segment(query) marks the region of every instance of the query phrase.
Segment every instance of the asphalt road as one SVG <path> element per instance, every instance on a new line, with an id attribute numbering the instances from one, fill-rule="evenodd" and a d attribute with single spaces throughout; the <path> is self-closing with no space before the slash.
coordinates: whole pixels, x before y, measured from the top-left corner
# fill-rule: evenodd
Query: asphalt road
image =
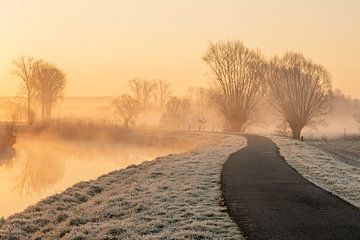
<path id="1" fill-rule="evenodd" d="M 248 146 L 231 155 L 222 170 L 221 182 L 224 199 L 230 215 L 238 225 L 248 239 L 252 240 L 273 239 L 280 240 L 284 239 L 289 240 L 360 240 L 360 210 L 339 198 L 309 182 L 288 165 L 279 154 L 277 147 L 270 139 L 261 136 L 245 135 L 248 141 Z"/>

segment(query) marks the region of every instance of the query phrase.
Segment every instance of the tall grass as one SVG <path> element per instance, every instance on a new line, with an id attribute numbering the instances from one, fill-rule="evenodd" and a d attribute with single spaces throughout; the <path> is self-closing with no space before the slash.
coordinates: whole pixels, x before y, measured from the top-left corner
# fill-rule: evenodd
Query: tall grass
<path id="1" fill-rule="evenodd" d="M 23 130 L 25 134 L 44 136 L 67 141 L 93 141 L 109 143 L 121 143 L 125 145 L 153 146 L 156 147 L 172 147 L 188 149 L 197 146 L 202 142 L 194 142 L 190 136 L 185 135 L 181 132 L 177 132 L 157 129 L 127 129 L 116 123 L 108 121 L 99 121 L 84 119 L 55 119 L 44 124 L 36 124 Z"/>
<path id="2" fill-rule="evenodd" d="M 106 140 L 103 138 L 107 138 L 107 140 L 116 140 L 120 134 L 121 134 L 127 131 L 121 127 L 121 126 L 111 122 L 90 120 L 84 119 L 56 119 L 44 124 L 38 125 L 33 127 L 33 132 L 41 132 L 45 131 L 54 135 L 60 138 L 70 140 Z"/>

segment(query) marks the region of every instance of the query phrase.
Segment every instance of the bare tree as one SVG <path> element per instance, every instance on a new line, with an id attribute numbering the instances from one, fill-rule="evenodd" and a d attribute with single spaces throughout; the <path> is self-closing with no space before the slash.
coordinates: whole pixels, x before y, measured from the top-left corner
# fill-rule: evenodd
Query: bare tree
<path id="1" fill-rule="evenodd" d="M 154 96 L 156 103 L 159 107 L 161 111 L 162 111 L 171 93 L 170 87 L 170 83 L 168 81 L 164 80 L 155 80 L 154 83 L 155 83 L 155 87 Z"/>
<path id="2" fill-rule="evenodd" d="M 139 103 L 136 99 L 131 96 L 127 94 L 124 94 L 119 97 L 113 100 L 113 105 L 115 106 L 116 110 L 123 120 L 123 125 L 125 129 L 129 129 L 129 123 L 131 123 L 139 112 L 140 108 L 140 104 Z"/>
<path id="3" fill-rule="evenodd" d="M 21 84 L 22 93 L 23 91 L 26 96 L 27 102 L 27 120 L 29 125 L 31 125 L 33 121 L 33 114 L 31 106 L 32 101 L 35 96 L 36 92 L 36 67 L 39 63 L 38 61 L 34 60 L 34 58 L 26 56 L 20 56 L 19 58 L 13 61 L 13 63 L 15 67 L 13 71 L 12 72 L 13 75 L 19 78 L 22 81 Z"/>
<path id="4" fill-rule="evenodd" d="M 358 127 L 360 131 L 360 113 L 357 113 L 353 115 L 353 118 L 358 126 Z"/>
<path id="5" fill-rule="evenodd" d="M 210 94 L 209 89 L 201 87 L 190 87 L 188 90 L 188 94 L 196 107 L 198 107 L 200 111 L 205 112 L 211 107 L 212 103 Z"/>
<path id="6" fill-rule="evenodd" d="M 263 89 L 266 70 L 266 64 L 260 52 L 248 49 L 239 41 L 229 41 L 225 42 L 210 43 L 207 51 L 203 59 L 209 66 L 214 80 L 214 84 L 211 91 L 212 98 L 224 116 L 231 131 L 244 131 L 254 118 L 258 97 Z"/>
<path id="7" fill-rule="evenodd" d="M 129 81 L 129 86 L 134 97 L 139 103 L 141 108 L 141 110 L 146 110 L 150 107 L 154 91 L 155 91 L 155 85 L 153 81 L 145 79 L 134 79 Z"/>
<path id="8" fill-rule="evenodd" d="M 66 79 L 65 75 L 62 70 L 58 69 L 55 65 L 46 62 L 42 62 L 37 65 L 36 71 L 37 85 L 36 84 L 37 95 L 41 103 L 42 109 L 42 117 L 43 121 L 49 120 L 51 117 L 51 112 L 53 104 L 60 98 L 63 96 L 64 90 L 66 86 Z"/>
<path id="9" fill-rule="evenodd" d="M 294 139 L 300 139 L 302 129 L 307 125 L 317 123 L 323 115 L 327 114 L 330 110 L 331 90 L 330 76 L 327 70 L 323 67 L 314 63 L 310 60 L 305 58 L 302 54 L 289 52 L 285 54 L 282 58 L 275 57 L 270 61 L 268 81 L 270 101 L 280 113 L 291 129 Z"/>
<path id="10" fill-rule="evenodd" d="M 188 91 L 192 104 L 192 114 L 193 118 L 192 123 L 198 124 L 198 129 L 201 130 L 205 125 L 211 117 L 211 116 L 208 115 L 211 114 L 212 104 L 211 97 L 210 99 L 209 89 L 208 89 L 201 87 L 192 87 L 188 89 Z"/>
<path id="11" fill-rule="evenodd" d="M 0 103 L 0 107 L 2 111 L 2 113 L 1 117 L 7 120 L 7 121 L 11 120 L 14 125 L 18 125 L 17 124 L 22 122 L 23 121 L 23 117 L 26 116 L 27 111 L 27 107 L 26 107 L 22 104 L 15 101 L 9 100 Z"/>
<path id="12" fill-rule="evenodd" d="M 188 99 L 171 96 L 165 106 L 165 110 L 161 117 L 161 126 L 166 127 L 177 128 L 186 121 L 187 115 L 189 111 L 190 107 L 190 102 Z"/>

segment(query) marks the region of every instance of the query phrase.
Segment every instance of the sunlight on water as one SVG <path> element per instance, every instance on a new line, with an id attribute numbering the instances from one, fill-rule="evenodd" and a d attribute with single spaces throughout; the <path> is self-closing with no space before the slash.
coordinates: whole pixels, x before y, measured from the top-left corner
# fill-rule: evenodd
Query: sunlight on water
<path id="1" fill-rule="evenodd" d="M 0 216 L 6 217 L 12 214 L 23 210 L 28 206 L 48 196 L 62 191 L 80 181 L 95 179 L 99 176 L 113 170 L 120 169 L 132 164 L 137 164 L 145 160 L 150 160 L 160 155 L 179 152 L 179 150 L 171 149 L 161 149 L 153 147 L 125 146 L 121 144 L 112 144 L 89 142 L 67 142 L 56 140 L 46 141 L 22 138 L 18 140 L 15 146 L 16 153 L 15 156 L 0 159 Z"/>

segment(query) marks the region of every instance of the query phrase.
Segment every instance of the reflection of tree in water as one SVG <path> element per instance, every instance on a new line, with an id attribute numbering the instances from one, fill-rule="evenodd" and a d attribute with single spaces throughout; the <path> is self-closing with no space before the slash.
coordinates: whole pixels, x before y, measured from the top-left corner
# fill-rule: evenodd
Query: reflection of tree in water
<path id="1" fill-rule="evenodd" d="M 20 157 L 23 157 L 25 162 L 24 166 L 22 170 L 18 176 L 18 183 L 15 188 L 21 193 L 31 194 L 33 192 L 40 192 L 45 189 L 50 187 L 60 180 L 64 173 L 64 168 L 61 160 L 59 160 L 59 156 L 54 152 L 50 151 L 46 151 L 42 152 L 29 150 Z"/>
<path id="2" fill-rule="evenodd" d="M 115 168 L 122 168 L 132 164 L 137 164 L 145 160 L 149 160 L 163 153 L 168 153 L 169 149 L 161 149 L 150 146 L 138 146 L 118 144 L 110 144 L 94 142 L 67 142 L 57 141 L 42 142 L 31 140 L 33 141 L 23 141 L 19 143 L 17 147 L 18 151 L 15 160 L 20 162 L 22 166 L 20 173 L 17 177 L 16 190 L 23 194 L 30 194 L 34 192 L 40 192 L 51 187 L 59 181 L 64 175 L 66 165 L 72 167 L 72 163 L 79 161 L 92 162 L 98 162 L 99 165 L 111 162 L 116 164 Z"/>
<path id="3" fill-rule="evenodd" d="M 138 147 L 136 148 L 133 146 L 125 146 L 121 144 L 101 144 L 89 142 L 85 143 L 78 143 L 76 146 L 76 150 L 72 149 L 66 149 L 69 158 L 80 161 L 97 162 L 109 162 L 109 161 L 117 163 L 120 168 L 143 161 L 146 159 L 142 154 L 135 154 L 133 153 L 146 152 L 147 149 Z"/>
<path id="4" fill-rule="evenodd" d="M 15 155 L 15 149 L 12 147 L 10 147 L 0 152 L 0 167 L 3 166 L 11 166 L 13 162 Z"/>

